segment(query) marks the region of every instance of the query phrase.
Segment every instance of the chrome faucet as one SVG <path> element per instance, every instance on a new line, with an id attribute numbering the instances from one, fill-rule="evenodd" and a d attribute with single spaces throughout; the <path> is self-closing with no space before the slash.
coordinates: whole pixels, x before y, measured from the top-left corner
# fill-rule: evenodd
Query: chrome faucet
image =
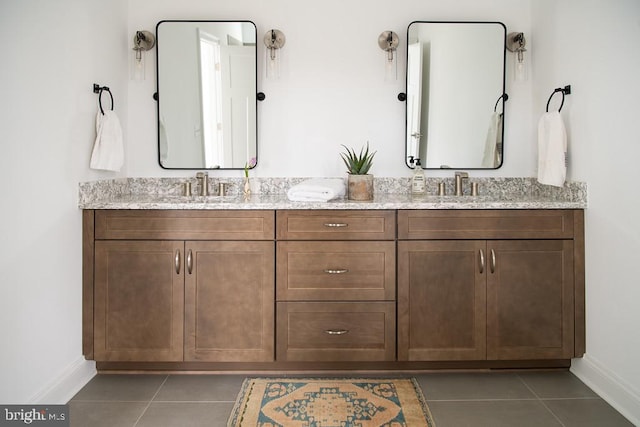
<path id="1" fill-rule="evenodd" d="M 208 173 L 199 172 L 196 174 L 196 178 L 198 182 L 199 188 L 199 195 L 202 196 L 208 196 L 209 194 L 209 186 Z"/>
<path id="2" fill-rule="evenodd" d="M 463 185 L 463 180 L 468 180 L 469 176 L 467 172 L 455 172 L 455 195 L 458 196 L 462 196 L 464 192 Z"/>

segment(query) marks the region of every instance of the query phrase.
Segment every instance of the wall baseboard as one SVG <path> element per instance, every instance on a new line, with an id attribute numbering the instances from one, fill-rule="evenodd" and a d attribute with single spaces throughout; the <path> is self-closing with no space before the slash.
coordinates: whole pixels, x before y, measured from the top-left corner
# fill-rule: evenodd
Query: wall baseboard
<path id="1" fill-rule="evenodd" d="M 28 400 L 32 404 L 65 404 L 83 387 L 97 374 L 95 362 L 86 360 L 82 355 L 81 357 L 69 365 L 59 376 L 44 387 Z"/>
<path id="2" fill-rule="evenodd" d="M 603 399 L 628 419 L 633 425 L 640 425 L 640 394 L 624 381 L 608 369 L 596 359 L 586 354 L 582 359 L 572 359 L 570 371 L 599 395 Z"/>

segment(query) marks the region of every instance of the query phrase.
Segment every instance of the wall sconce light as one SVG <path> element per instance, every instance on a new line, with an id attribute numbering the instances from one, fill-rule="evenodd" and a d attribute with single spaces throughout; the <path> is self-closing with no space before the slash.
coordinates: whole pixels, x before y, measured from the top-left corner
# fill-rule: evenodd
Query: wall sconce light
<path id="1" fill-rule="evenodd" d="M 133 39 L 134 47 L 133 45 L 134 56 L 132 64 L 132 79 L 138 81 L 145 80 L 145 61 L 143 52 L 147 51 L 153 48 L 155 44 L 155 37 L 150 31 L 136 31 Z"/>
<path id="2" fill-rule="evenodd" d="M 275 29 L 271 29 L 264 35 L 264 43 L 266 47 L 266 65 L 265 63 L 266 77 L 269 79 L 276 79 L 280 77 L 280 61 L 281 53 L 277 52 L 285 45 L 286 39 L 285 35 L 279 30 Z"/>
<path id="3" fill-rule="evenodd" d="M 395 52 L 399 44 L 399 39 L 397 34 L 392 31 L 383 31 L 378 38 L 378 45 L 385 53 L 385 81 L 393 81 L 397 79 L 397 56 Z"/>
<path id="4" fill-rule="evenodd" d="M 514 79 L 517 81 L 523 81 L 527 80 L 527 68 L 524 55 L 526 43 L 526 40 L 522 32 L 512 32 L 507 35 L 507 41 L 506 45 L 508 50 L 515 53 L 514 58 Z"/>

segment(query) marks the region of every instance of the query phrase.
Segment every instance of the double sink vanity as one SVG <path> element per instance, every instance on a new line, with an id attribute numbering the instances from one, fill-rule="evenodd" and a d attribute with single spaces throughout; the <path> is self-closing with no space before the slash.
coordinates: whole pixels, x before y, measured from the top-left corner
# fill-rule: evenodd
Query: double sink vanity
<path id="1" fill-rule="evenodd" d="M 323 203 L 289 202 L 285 191 L 302 179 L 254 178 L 251 197 L 243 197 L 240 178 L 209 179 L 201 172 L 200 183 L 228 189 L 228 196 L 188 196 L 192 179 L 152 178 L 81 183 L 79 208 L 83 209 L 83 353 L 102 370 L 248 370 L 499 368 L 565 367 L 585 352 L 584 287 L 584 215 L 586 186 L 570 182 L 562 188 L 544 187 L 529 178 L 474 178 L 480 196 L 412 196 L 410 178 L 376 178 L 373 202 L 338 200 Z M 157 24 L 158 158 L 161 168 L 197 170 L 244 169 L 247 176 L 257 157 L 257 101 L 266 99 L 257 92 L 257 50 L 260 45 L 255 24 L 249 21 L 162 21 Z M 509 33 L 500 22 L 415 22 L 407 29 L 407 92 L 397 98 L 407 102 L 403 156 L 406 165 L 441 170 L 498 169 L 504 162 L 505 61 L 508 39 L 524 40 L 522 33 Z M 444 194 L 454 194 L 452 179 L 426 180 L 429 195 L 441 184 Z M 245 83 L 229 85 L 230 76 Z M 220 93 L 203 89 L 220 86 Z"/>
<path id="2" fill-rule="evenodd" d="M 178 180 L 145 180 L 145 194 L 136 194 L 141 184 L 132 178 L 126 183 L 100 182 L 81 184 L 80 206 L 83 210 L 84 354 L 103 370 L 258 370 L 498 368 L 563 367 L 584 353 L 584 216 L 586 188 L 577 182 L 549 193 L 529 179 L 486 179 L 481 185 L 485 196 L 418 196 L 380 192 L 390 188 L 409 188 L 405 179 L 390 179 L 378 184 L 374 202 L 333 201 L 325 203 L 291 202 L 277 190 L 284 185 L 264 179 L 261 193 L 248 199 L 234 195 L 205 201 L 168 194 L 180 186 Z M 151 194 L 148 186 L 166 187 Z"/>

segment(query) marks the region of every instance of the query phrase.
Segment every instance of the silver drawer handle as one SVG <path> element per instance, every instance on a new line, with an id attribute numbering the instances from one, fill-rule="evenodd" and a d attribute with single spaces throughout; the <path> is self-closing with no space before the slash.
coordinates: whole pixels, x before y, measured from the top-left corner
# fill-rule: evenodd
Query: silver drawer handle
<path id="1" fill-rule="evenodd" d="M 325 228 L 326 227 L 333 228 L 348 227 L 348 224 L 346 223 L 324 223 Z"/>
<path id="2" fill-rule="evenodd" d="M 329 335 L 343 335 L 348 333 L 349 331 L 350 330 L 342 329 L 327 329 L 329 330 L 325 330 L 324 332 Z"/>
<path id="3" fill-rule="evenodd" d="M 180 250 L 176 250 L 175 256 L 174 259 L 174 265 L 176 273 L 176 274 L 180 274 L 181 266 L 181 259 Z"/>
<path id="4" fill-rule="evenodd" d="M 349 272 L 349 270 L 347 269 L 325 269 L 324 272 L 328 274 L 344 274 Z"/>

